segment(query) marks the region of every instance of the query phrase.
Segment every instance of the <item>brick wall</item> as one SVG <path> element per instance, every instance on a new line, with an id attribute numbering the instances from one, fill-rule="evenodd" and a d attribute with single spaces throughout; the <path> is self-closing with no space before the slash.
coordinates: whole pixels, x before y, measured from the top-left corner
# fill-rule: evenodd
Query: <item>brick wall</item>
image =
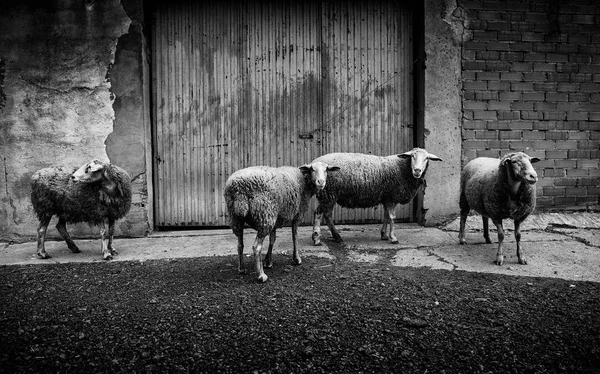
<path id="1" fill-rule="evenodd" d="M 498 157 L 513 151 L 523 151 L 544 160 L 534 165 L 540 178 L 537 185 L 538 199 L 538 211 L 599 209 L 600 183 L 599 152 L 600 130 L 600 3 L 596 0 L 459 1 L 458 5 L 464 9 L 466 23 L 465 38 L 462 46 L 463 164 L 478 156 Z"/>

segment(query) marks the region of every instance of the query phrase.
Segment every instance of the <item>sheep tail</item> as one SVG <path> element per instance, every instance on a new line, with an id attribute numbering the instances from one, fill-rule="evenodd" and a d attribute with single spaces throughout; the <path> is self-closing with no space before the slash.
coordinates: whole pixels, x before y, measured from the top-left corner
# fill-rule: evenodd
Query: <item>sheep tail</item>
<path id="1" fill-rule="evenodd" d="M 250 211 L 250 207 L 249 202 L 247 197 L 243 195 L 239 196 L 237 196 L 237 198 L 232 202 L 232 206 L 231 213 L 232 214 L 239 217 L 246 217 Z"/>

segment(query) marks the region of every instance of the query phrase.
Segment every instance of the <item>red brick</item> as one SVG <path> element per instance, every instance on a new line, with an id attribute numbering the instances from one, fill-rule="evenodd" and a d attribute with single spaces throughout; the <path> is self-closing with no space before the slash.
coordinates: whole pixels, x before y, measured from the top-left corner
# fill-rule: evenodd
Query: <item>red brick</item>
<path id="1" fill-rule="evenodd" d="M 560 33 L 550 33 L 552 34 L 547 34 L 543 40 L 547 43 L 567 43 L 568 41 L 568 37 L 566 34 Z"/>
<path id="2" fill-rule="evenodd" d="M 572 112 L 580 110 L 580 107 L 581 103 L 575 102 L 555 102 L 557 106 L 556 109 L 560 111 Z"/>
<path id="3" fill-rule="evenodd" d="M 477 30 L 473 31 L 473 39 L 475 40 L 482 41 L 480 40 L 486 41 L 493 40 L 497 40 L 498 35 L 497 31 L 482 31 Z"/>
<path id="4" fill-rule="evenodd" d="M 487 88 L 487 83 L 485 82 L 476 82 L 466 81 L 464 82 L 463 83 L 463 89 L 466 90 L 486 90 Z"/>
<path id="5" fill-rule="evenodd" d="M 600 83 L 582 83 L 581 86 L 581 92 L 588 92 L 593 93 L 600 92 Z"/>
<path id="6" fill-rule="evenodd" d="M 555 178 L 554 181 L 555 186 L 568 186 L 575 187 L 577 184 L 577 179 L 569 178 Z"/>
<path id="7" fill-rule="evenodd" d="M 497 112 L 497 116 L 498 120 L 517 120 L 521 119 L 521 113 L 518 111 L 500 110 Z"/>
<path id="8" fill-rule="evenodd" d="M 600 122 L 579 122 L 578 125 L 578 129 L 581 130 L 596 131 L 600 131 Z"/>
<path id="9" fill-rule="evenodd" d="M 486 145 L 486 141 L 474 141 L 471 140 L 463 142 L 463 148 L 468 150 L 471 149 L 476 150 L 481 149 L 485 149 L 487 144 Z"/>
<path id="10" fill-rule="evenodd" d="M 473 110 L 471 110 L 463 109 L 463 119 L 466 120 L 473 120 L 474 113 Z"/>
<path id="11" fill-rule="evenodd" d="M 568 43 L 581 44 L 585 44 L 590 42 L 590 36 L 581 34 L 572 34 L 568 35 Z"/>
<path id="12" fill-rule="evenodd" d="M 496 111 L 495 111 L 476 110 L 473 114 L 473 118 L 476 120 L 480 119 L 481 120 L 496 120 L 498 116 Z"/>
<path id="13" fill-rule="evenodd" d="M 567 187 L 565 192 L 567 196 L 583 196 L 587 195 L 587 188 L 585 187 Z"/>
<path id="14" fill-rule="evenodd" d="M 524 139 L 533 140 L 544 140 L 545 138 L 545 132 L 537 131 L 524 131 L 523 133 L 523 137 Z"/>
<path id="15" fill-rule="evenodd" d="M 557 150 L 559 151 L 553 150 L 547 150 L 546 153 L 546 157 L 550 159 L 565 159 L 569 156 L 568 155 L 567 151 L 563 150 Z"/>
<path id="16" fill-rule="evenodd" d="M 564 159 L 562 160 L 556 160 L 555 162 L 555 166 L 559 168 L 566 168 L 567 170 L 567 175 L 569 172 L 568 168 L 569 169 L 577 168 L 576 167 L 576 160 Z"/>
<path id="17" fill-rule="evenodd" d="M 576 202 L 576 197 L 572 196 L 568 196 L 564 197 L 560 196 L 556 196 L 554 202 L 555 200 L 555 205 L 560 205 L 575 204 Z"/>
<path id="18" fill-rule="evenodd" d="M 557 91 L 564 92 L 579 92 L 580 90 L 580 86 L 582 85 L 575 83 L 558 83 L 557 87 Z"/>
<path id="19" fill-rule="evenodd" d="M 556 130 L 578 130 L 579 128 L 579 123 L 581 122 L 575 121 L 561 121 L 556 123 Z"/>
<path id="20" fill-rule="evenodd" d="M 488 109 L 491 110 L 510 110 L 511 108 L 510 102 L 506 101 L 498 101 L 490 100 L 488 103 Z"/>
<path id="21" fill-rule="evenodd" d="M 508 71 L 510 68 L 510 64 L 509 62 L 501 61 L 486 61 L 485 64 L 486 62 L 485 70 L 492 71 Z"/>
<path id="22" fill-rule="evenodd" d="M 463 47 L 468 50 L 482 51 L 486 50 L 486 43 L 477 41 L 470 40 L 464 42 Z"/>
<path id="23" fill-rule="evenodd" d="M 523 61 L 528 62 L 526 61 L 539 62 L 545 62 L 545 54 L 543 53 L 538 53 L 534 52 L 532 53 L 527 53 L 522 60 Z"/>
<path id="24" fill-rule="evenodd" d="M 579 72 L 584 73 L 590 73 L 594 74 L 595 73 L 600 73 L 600 64 L 589 64 L 585 65 L 581 65 L 579 69 Z"/>
<path id="25" fill-rule="evenodd" d="M 571 178 L 586 177 L 588 176 L 588 169 L 581 169 L 573 168 L 567 170 L 567 176 Z"/>
<path id="26" fill-rule="evenodd" d="M 522 99 L 525 101 L 544 101 L 545 97 L 544 93 L 542 92 L 523 92 L 522 95 Z"/>
<path id="27" fill-rule="evenodd" d="M 487 123 L 487 129 L 492 130 L 510 130 L 511 123 L 512 122 L 503 120 L 504 121 L 491 121 Z"/>
<path id="28" fill-rule="evenodd" d="M 489 72 L 485 71 L 487 72 L 480 72 L 476 73 L 477 79 L 478 81 L 483 80 L 492 80 L 496 81 L 500 79 L 500 73 L 496 72 Z"/>
<path id="29" fill-rule="evenodd" d="M 557 63 L 556 66 L 556 71 L 560 73 L 567 73 L 578 72 L 579 70 L 579 64 L 569 63 Z"/>
<path id="30" fill-rule="evenodd" d="M 585 102 L 590 100 L 590 95 L 589 93 L 573 92 L 572 93 L 568 93 L 568 100 L 570 101 L 574 101 Z"/>
<path id="31" fill-rule="evenodd" d="M 520 52 L 500 52 L 500 56 L 498 57 L 502 60 L 507 61 L 523 61 L 524 59 L 524 53 Z"/>
<path id="32" fill-rule="evenodd" d="M 511 102 L 511 108 L 509 109 L 516 110 L 520 110 L 518 111 L 525 110 L 529 110 L 530 111 L 534 109 L 533 107 L 534 103 L 533 102 L 521 101 Z"/>
<path id="33" fill-rule="evenodd" d="M 534 141 L 533 144 L 534 148 L 537 149 L 546 150 L 546 151 L 555 149 L 555 142 L 551 141 Z"/>
<path id="34" fill-rule="evenodd" d="M 600 103 L 585 103 L 585 102 L 580 104 L 580 108 L 581 110 L 590 111 L 600 111 Z"/>
<path id="35" fill-rule="evenodd" d="M 487 105 L 485 102 L 479 101 L 472 101 L 466 100 L 464 101 L 463 102 L 463 108 L 466 109 L 479 110 L 483 110 L 487 109 Z"/>
<path id="36" fill-rule="evenodd" d="M 549 196 L 564 196 L 565 194 L 565 188 L 563 187 L 544 187 L 543 190 L 544 195 Z"/>
<path id="37" fill-rule="evenodd" d="M 521 34 L 520 32 L 499 30 L 498 35 L 498 40 L 501 41 L 520 41 L 521 39 Z"/>
<path id="38" fill-rule="evenodd" d="M 566 112 L 562 112 L 558 111 L 554 112 L 555 111 L 550 111 L 546 112 L 543 112 L 543 119 L 546 120 L 551 120 L 562 121 L 566 120 Z"/>
<path id="39" fill-rule="evenodd" d="M 568 139 L 573 140 L 590 140 L 591 135 L 596 134 L 598 133 L 594 132 L 592 133 L 588 131 L 580 131 L 574 132 L 572 131 L 567 133 L 568 135 Z"/>
<path id="40" fill-rule="evenodd" d="M 573 54 L 569 55 L 569 62 L 571 63 L 584 64 L 588 64 L 592 62 L 592 57 L 591 55 L 577 54 Z"/>
<path id="41" fill-rule="evenodd" d="M 556 91 L 557 83 L 551 82 L 534 82 L 533 85 L 533 89 L 536 91 Z"/>
<path id="42" fill-rule="evenodd" d="M 568 133 L 563 131 L 550 131 L 546 133 L 546 135 L 545 139 L 548 140 L 567 140 L 568 138 Z"/>
<path id="43" fill-rule="evenodd" d="M 508 141 L 504 140 L 491 140 L 487 142 L 490 149 L 497 149 L 504 150 L 508 149 L 510 144 Z"/>
<path id="44" fill-rule="evenodd" d="M 550 102 L 535 102 L 534 105 L 534 110 L 539 111 L 549 111 L 556 110 L 557 106 L 556 103 Z"/>
<path id="45" fill-rule="evenodd" d="M 514 130 L 531 130 L 532 128 L 532 122 L 530 121 L 514 120 L 516 121 L 511 121 L 511 128 Z"/>
<path id="46" fill-rule="evenodd" d="M 496 51 L 490 51 L 484 50 L 486 51 L 477 51 L 476 54 L 476 59 L 479 60 L 499 60 L 500 58 L 500 53 Z"/>
<path id="47" fill-rule="evenodd" d="M 463 70 L 484 70 L 486 67 L 486 63 L 483 61 L 463 61 L 462 64 Z"/>
<path id="48" fill-rule="evenodd" d="M 572 121 L 587 121 L 589 118 L 589 113 L 587 112 L 568 112 L 567 115 L 567 120 Z"/>
<path id="49" fill-rule="evenodd" d="M 577 183 L 581 186 L 596 186 L 600 185 L 600 178 L 590 178 L 584 177 L 579 179 L 579 183 Z"/>
<path id="50" fill-rule="evenodd" d="M 463 120 L 463 128 L 468 129 L 482 130 L 486 129 L 486 122 L 484 121 L 465 120 L 464 122 Z"/>
<path id="51" fill-rule="evenodd" d="M 524 32 L 522 36 L 522 41 L 533 42 L 544 42 L 546 36 L 542 33 L 530 32 Z"/>
<path id="52" fill-rule="evenodd" d="M 519 113 L 521 113 L 521 119 L 524 120 L 539 120 L 543 119 L 543 114 L 542 112 L 534 111 L 523 111 L 523 110 Z"/>
<path id="53" fill-rule="evenodd" d="M 507 91 L 511 89 L 511 84 L 510 82 L 496 81 L 488 81 L 488 88 L 489 90 L 502 91 Z"/>
<path id="54" fill-rule="evenodd" d="M 532 71 L 533 69 L 533 63 L 529 62 L 516 62 L 511 64 L 511 71 Z"/>
<path id="55" fill-rule="evenodd" d="M 502 81 L 522 81 L 523 79 L 523 73 L 517 72 L 502 72 L 500 76 Z"/>
<path id="56" fill-rule="evenodd" d="M 595 140 L 579 140 L 578 142 L 577 140 L 577 145 L 578 149 L 582 150 L 589 149 L 598 149 L 600 146 L 599 141 Z"/>
<path id="57" fill-rule="evenodd" d="M 496 42 L 488 42 L 487 45 L 487 50 L 492 51 L 509 51 L 509 47 L 512 43 L 510 44 L 506 42 L 500 42 L 494 41 Z"/>
<path id="58" fill-rule="evenodd" d="M 499 134 L 499 138 L 500 140 L 509 139 L 521 139 L 522 137 L 522 131 L 500 131 Z"/>
<path id="59" fill-rule="evenodd" d="M 569 82 L 570 80 L 570 74 L 568 73 L 558 73 L 550 72 L 548 73 L 547 74 L 547 80 L 550 82 Z"/>
<path id="60" fill-rule="evenodd" d="M 467 130 L 463 129 L 461 132 L 461 136 L 463 140 L 471 140 L 475 139 L 475 131 L 471 130 Z"/>
<path id="61" fill-rule="evenodd" d="M 511 82 L 510 85 L 512 90 L 515 91 L 533 91 L 533 83 L 529 82 Z"/>
<path id="62" fill-rule="evenodd" d="M 477 157 L 486 157 L 499 158 L 500 156 L 500 150 L 478 150 L 476 151 Z"/>
<path id="63" fill-rule="evenodd" d="M 562 141 L 557 141 L 556 144 L 556 149 L 559 150 L 571 150 L 578 149 L 578 146 L 577 141 L 571 141 L 566 140 Z"/>
<path id="64" fill-rule="evenodd" d="M 566 93 L 555 93 L 550 92 L 546 93 L 546 100 L 554 102 L 559 101 L 567 101 L 568 99 L 568 94 Z"/>
<path id="65" fill-rule="evenodd" d="M 516 101 L 521 100 L 522 96 L 522 94 L 521 92 L 501 91 L 503 92 L 499 92 L 499 99 L 502 100 L 514 100 Z"/>
<path id="66" fill-rule="evenodd" d="M 587 161 L 585 159 L 589 159 L 590 157 L 591 152 L 588 150 L 571 150 L 569 151 L 568 152 L 568 157 L 570 158 L 579 159 L 583 159 L 585 160 L 577 160 L 580 161 Z M 578 163 L 578 167 L 580 167 L 579 165 Z"/>
<path id="67" fill-rule="evenodd" d="M 528 52 L 532 51 L 533 48 L 532 43 L 526 42 L 522 42 L 524 43 L 511 43 L 509 44 L 510 48 L 510 51 L 517 52 Z"/>
<path id="68" fill-rule="evenodd" d="M 498 139 L 498 131 L 492 131 L 489 130 L 485 131 L 475 131 L 475 138 L 477 139 L 496 140 Z"/>
<path id="69" fill-rule="evenodd" d="M 475 94 L 475 98 L 477 101 L 496 100 L 498 99 L 498 92 L 494 91 L 476 91 Z"/>
<path id="70" fill-rule="evenodd" d="M 570 77 L 569 81 L 573 83 L 583 83 L 592 82 L 592 74 L 588 73 L 570 73 Z"/>
<path id="71" fill-rule="evenodd" d="M 526 152 L 531 149 L 532 149 L 532 144 L 531 142 L 523 141 L 510 141 L 509 148 L 512 150 Z"/>
<path id="72" fill-rule="evenodd" d="M 566 169 L 556 168 L 552 168 L 548 169 L 543 169 L 544 177 L 566 177 Z"/>

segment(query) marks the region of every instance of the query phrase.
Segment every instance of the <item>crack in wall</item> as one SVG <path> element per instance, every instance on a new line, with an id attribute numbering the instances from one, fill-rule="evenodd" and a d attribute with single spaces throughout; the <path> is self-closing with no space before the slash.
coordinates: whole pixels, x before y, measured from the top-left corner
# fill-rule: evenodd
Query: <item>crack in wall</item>
<path id="1" fill-rule="evenodd" d="M 5 184 L 6 194 L 9 204 L 13 210 L 12 217 L 13 222 L 18 225 L 20 222 L 18 218 L 17 212 L 17 208 L 10 193 L 9 189 L 8 176 L 8 172 L 7 161 L 5 156 L 3 156 L 3 160 L 5 177 Z"/>

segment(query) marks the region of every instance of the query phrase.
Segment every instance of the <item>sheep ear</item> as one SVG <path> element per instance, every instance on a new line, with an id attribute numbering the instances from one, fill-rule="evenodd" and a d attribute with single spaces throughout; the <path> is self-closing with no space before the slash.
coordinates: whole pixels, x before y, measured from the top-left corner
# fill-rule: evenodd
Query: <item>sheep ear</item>
<path id="1" fill-rule="evenodd" d="M 441 158 L 433 154 L 429 153 L 427 158 L 432 161 L 444 161 Z"/>
<path id="2" fill-rule="evenodd" d="M 530 163 L 536 163 L 540 161 L 541 161 L 541 159 L 536 157 L 531 157 L 530 159 Z"/>
<path id="3" fill-rule="evenodd" d="M 413 152 L 411 151 L 407 151 L 409 152 L 406 152 L 402 154 L 398 154 L 398 157 L 403 158 L 408 158 L 412 157 Z"/>
<path id="4" fill-rule="evenodd" d="M 303 174 L 310 174 L 312 171 L 312 167 L 309 165 L 302 165 L 304 166 L 300 166 L 299 168 Z"/>
<path id="5" fill-rule="evenodd" d="M 339 167 L 335 166 L 328 166 L 327 169 L 328 172 L 337 171 L 341 170 L 340 169 Z"/>

